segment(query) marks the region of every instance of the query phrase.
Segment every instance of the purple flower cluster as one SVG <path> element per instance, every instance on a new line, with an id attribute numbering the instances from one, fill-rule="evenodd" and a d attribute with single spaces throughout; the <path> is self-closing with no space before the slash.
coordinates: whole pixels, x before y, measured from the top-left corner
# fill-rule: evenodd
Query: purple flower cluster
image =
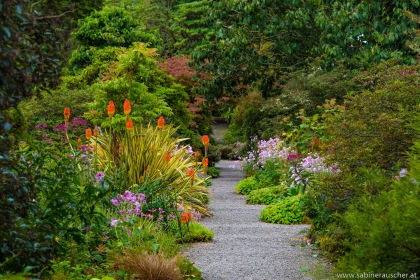
<path id="1" fill-rule="evenodd" d="M 47 124 L 44 122 L 42 122 L 35 126 L 36 129 L 43 129 L 47 128 Z"/>
<path id="2" fill-rule="evenodd" d="M 127 221 L 131 218 L 138 217 L 143 217 L 148 219 L 152 219 L 156 218 L 161 221 L 165 219 L 164 218 L 165 210 L 161 208 L 154 208 L 146 210 L 147 207 L 145 207 L 147 203 L 146 199 L 146 195 L 142 193 L 135 194 L 127 190 L 122 195 L 120 194 L 110 200 L 111 204 L 115 205 L 118 214 L 123 217 L 113 218 L 111 220 L 111 227 L 115 226 L 120 222 Z M 168 217 L 172 219 L 175 217 L 169 213 Z"/>
<path id="3" fill-rule="evenodd" d="M 325 163 L 325 158 L 320 156 L 316 152 L 315 154 L 309 153 L 307 157 L 304 158 L 294 166 L 290 167 L 291 177 L 293 181 L 292 185 L 305 183 L 309 183 L 309 178 L 311 174 L 322 173 L 336 174 L 336 173 L 341 171 L 334 165 L 327 166 Z"/>
<path id="4" fill-rule="evenodd" d="M 103 172 L 98 172 L 95 177 L 95 181 L 99 184 L 102 182 L 105 176 Z"/>
<path id="5" fill-rule="evenodd" d="M 253 168 L 264 168 L 267 162 L 275 162 L 279 160 L 286 160 L 289 155 L 294 152 L 291 147 L 284 147 L 284 142 L 278 138 L 271 138 L 268 140 L 260 140 L 258 143 L 257 150 L 248 151 L 246 156 L 242 158 L 238 156 L 239 160 L 234 162 L 234 163 L 231 167 L 236 169 L 243 170 L 245 166 L 250 166 Z M 258 138 L 252 137 L 250 142 L 256 142 Z M 239 147 L 243 147 L 243 143 L 238 142 L 237 145 Z"/>
<path id="6" fill-rule="evenodd" d="M 85 119 L 81 118 L 74 118 L 71 123 L 71 125 L 75 128 L 81 127 L 85 128 L 87 125 L 87 121 Z"/>

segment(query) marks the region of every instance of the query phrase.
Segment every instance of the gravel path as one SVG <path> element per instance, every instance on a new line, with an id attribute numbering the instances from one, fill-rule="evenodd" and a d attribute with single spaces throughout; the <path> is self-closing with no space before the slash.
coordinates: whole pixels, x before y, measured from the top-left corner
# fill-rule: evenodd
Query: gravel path
<path id="1" fill-rule="evenodd" d="M 304 232 L 308 229 L 308 225 L 280 225 L 263 223 L 259 219 L 259 214 L 265 206 L 255 205 L 246 205 L 245 196 L 237 195 L 234 191 L 237 182 L 243 178 L 241 173 L 230 168 L 231 161 L 222 160 L 216 165 L 221 171 L 221 176 L 213 181 L 210 191 L 213 196 L 209 205 L 214 216 L 203 219 L 201 223 L 215 232 L 215 238 L 213 242 L 205 243 L 198 243 L 192 246 L 185 254 L 197 267 L 201 269 L 205 280 L 234 279 L 242 280 L 247 279 L 259 280 L 296 279 L 312 279 L 302 272 L 306 269 L 312 258 L 310 252 L 307 248 L 302 248 L 295 238 L 303 238 Z"/>

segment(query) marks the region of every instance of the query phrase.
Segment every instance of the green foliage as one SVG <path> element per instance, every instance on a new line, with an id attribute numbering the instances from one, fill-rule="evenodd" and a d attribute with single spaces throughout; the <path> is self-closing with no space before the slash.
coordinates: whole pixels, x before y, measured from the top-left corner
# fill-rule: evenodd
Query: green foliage
<path id="1" fill-rule="evenodd" d="M 151 46 L 155 46 L 157 41 L 156 37 L 152 34 L 148 33 L 143 23 L 133 18 L 125 9 L 113 7 L 114 8 L 105 7 L 104 9 L 95 12 L 83 19 L 79 21 L 79 27 L 73 34 L 74 38 L 78 40 L 83 46 L 99 47 L 99 48 L 107 46 L 128 47 L 134 42 L 141 42 L 150 44 Z"/>
<path id="2" fill-rule="evenodd" d="M 104 127 L 110 126 L 110 122 L 106 121 L 108 101 L 113 100 L 116 106 L 116 113 L 112 122 L 124 128 L 126 120 L 121 107 L 126 97 L 131 101 L 133 121 L 146 123 L 156 119 L 163 114 L 169 122 L 180 127 L 179 132 L 185 136 L 193 133 L 187 128 L 191 121 L 191 115 L 187 109 L 188 96 L 183 89 L 181 85 L 174 83 L 174 79 L 158 68 L 156 61 L 157 55 L 154 49 L 147 48 L 143 43 L 134 43 L 130 48 L 107 47 L 97 50 L 91 49 L 95 55 L 91 64 L 75 74 L 63 77 L 64 86 L 71 89 L 91 92 L 94 96 L 94 102 L 90 104 L 91 111 L 85 116 L 96 124 L 100 124 Z"/>
<path id="3" fill-rule="evenodd" d="M 286 191 L 284 185 L 279 185 L 281 186 L 268 187 L 255 190 L 251 191 L 248 195 L 246 199 L 246 203 L 249 204 L 263 204 L 268 205 L 273 203 L 277 201 Z"/>
<path id="4" fill-rule="evenodd" d="M 190 243 L 195 242 L 206 242 L 211 241 L 214 237 L 214 233 L 213 231 L 198 223 L 193 222 L 189 224 L 186 233 L 182 236 L 181 241 L 182 242 Z"/>
<path id="5" fill-rule="evenodd" d="M 196 268 L 192 262 L 185 258 L 181 257 L 179 257 L 178 266 L 182 274 L 185 275 L 186 279 L 187 280 L 197 279 L 198 280 L 202 279 L 201 277 L 202 273 L 201 273 L 200 269 Z"/>
<path id="6" fill-rule="evenodd" d="M 3 1 L 0 7 L 1 14 L 0 42 L 1 56 L 0 75 L 1 79 L 0 96 L 0 111 L 16 106 L 19 101 L 30 96 L 40 89 L 56 85 L 60 69 L 68 51 L 67 41 L 70 35 L 69 30 L 72 26 L 72 20 L 86 16 L 89 12 L 101 6 L 102 1 L 60 1 L 39 2 L 35 5 L 29 2 L 15 1 L 16 2 Z"/>
<path id="7" fill-rule="evenodd" d="M 235 190 L 238 194 L 247 195 L 253 190 L 259 189 L 265 187 L 260 185 L 259 185 L 254 176 L 251 176 L 239 181 L 235 188 Z"/>
<path id="8" fill-rule="evenodd" d="M 404 162 L 406 152 L 412 143 L 414 132 L 407 126 L 411 121 L 412 111 L 420 101 L 418 94 L 420 66 L 419 62 L 412 66 L 392 66 L 392 61 L 383 65 L 378 66 L 378 69 L 360 75 L 356 79 L 365 83 L 370 89 L 357 94 L 349 94 L 344 104 L 345 109 L 327 119 L 327 130 L 332 138 L 331 145 L 332 159 L 350 168 L 356 168 L 360 166 L 369 166 L 376 165 L 389 170 L 396 166 L 398 162 Z"/>
<path id="9" fill-rule="evenodd" d="M 260 215 L 260 219 L 265 222 L 271 223 L 286 224 L 298 224 L 302 223 L 303 216 L 303 212 L 301 206 L 301 201 L 300 196 L 294 196 L 286 197 L 274 204 L 269 205 L 264 209 L 262 211 Z"/>
<path id="10" fill-rule="evenodd" d="M 420 190 L 417 181 L 413 183 L 411 178 L 405 179 L 395 182 L 391 191 L 387 192 L 383 192 L 374 197 L 370 196 L 365 196 L 352 206 L 345 216 L 345 220 L 348 224 L 351 237 L 348 244 L 351 244 L 351 250 L 345 257 L 340 260 L 337 267 L 340 271 L 353 272 L 369 271 L 376 272 L 394 272 L 405 271 L 413 273 L 418 272 L 420 260 L 418 249 L 420 248 L 420 239 L 418 235 L 420 228 L 420 224 L 417 218 L 420 214 L 419 199 L 419 194 Z M 418 167 L 420 163 L 419 159 L 415 159 L 411 163 L 414 168 L 413 172 L 408 175 L 416 180 L 420 180 L 420 175 Z"/>
<path id="11" fill-rule="evenodd" d="M 211 11 L 208 21 L 212 23 L 212 27 L 215 31 L 214 38 L 207 43 L 195 49 L 191 56 L 200 72 L 211 73 L 216 73 L 211 80 L 206 82 L 203 91 L 209 99 L 219 98 L 226 94 L 236 95 L 245 93 L 248 85 L 257 84 L 264 97 L 269 96 L 272 89 L 285 73 L 306 65 L 311 53 L 311 49 L 318 39 L 318 28 L 316 28 L 311 14 L 315 4 L 307 2 L 297 1 L 219 1 L 210 3 L 209 9 Z"/>
<path id="12" fill-rule="evenodd" d="M 71 108 L 71 113 L 73 117 L 83 117 L 84 113 L 89 111 L 89 103 L 93 101 L 93 94 L 84 90 L 74 91 L 66 89 L 62 89 L 58 90 L 55 90 L 51 92 L 44 92 L 39 96 L 28 99 L 20 103 L 18 107 L 27 121 L 27 127 L 34 127 L 40 123 L 46 123 L 49 128 L 59 123 L 63 122 L 63 112 L 64 108 Z M 34 132 L 32 129 L 27 132 Z"/>
<path id="13" fill-rule="evenodd" d="M 315 51 L 324 55 L 325 66 L 330 67 L 334 67 L 337 61 L 341 61 L 353 68 L 363 68 L 382 61 L 397 57 L 405 59 L 409 63 L 414 62 L 414 57 L 412 52 L 405 43 L 412 37 L 413 29 L 416 25 L 404 12 L 408 11 L 418 15 L 420 7 L 420 2 L 407 0 L 405 1 L 395 1 L 397 0 L 386 1 L 386 6 L 379 2 L 369 3 L 357 0 L 340 1 L 331 1 L 321 4 L 314 15 L 314 20 L 316 24 L 321 30 L 320 44 L 315 47 Z"/>
<path id="14" fill-rule="evenodd" d="M 341 64 L 353 69 L 364 68 L 391 58 L 399 57 L 409 64 L 415 61 L 415 53 L 405 44 L 413 38 L 414 29 L 419 25 L 408 17 L 408 13 L 418 14 L 420 7 L 419 1 L 387 1 L 386 5 L 379 3 L 371 4 L 360 0 L 335 1 L 216 1 L 209 6 L 211 27 L 215 30 L 214 36 L 209 42 L 195 49 L 192 56 L 196 66 L 202 73 L 215 73 L 211 80 L 205 82 L 202 91 L 210 100 L 227 95 L 241 95 L 247 92 L 247 86 L 257 85 L 265 98 L 278 90 L 284 80 L 284 74 L 308 67 L 315 57 L 320 57 L 323 70 L 331 70 Z"/>
<path id="15" fill-rule="evenodd" d="M 212 167 L 208 167 L 207 170 L 207 174 L 213 178 L 218 178 L 220 175 L 220 170 L 215 167 L 211 166 Z"/>
<path id="16" fill-rule="evenodd" d="M 1 204 L 1 216 L 5 219 L 0 228 L 3 252 L 1 262 L 5 264 L 0 270 L 19 271 L 26 266 L 34 266 L 39 272 L 53 257 L 65 255 L 69 249 L 71 243 L 88 244 L 86 248 L 90 249 L 99 243 L 100 235 L 107 221 L 100 205 L 108 205 L 106 197 L 111 189 L 107 182 L 102 178 L 98 179 L 97 174 L 90 163 L 92 155 L 86 145 L 83 149 L 77 149 L 76 136 L 83 128 L 73 126 L 69 124 L 67 132 L 57 129 L 49 133 L 42 127 L 37 128 L 39 139 L 30 143 L 20 142 L 19 150 L 15 151 L 11 160 L 15 165 L 10 171 L 6 172 L 5 177 L 16 182 L 17 189 L 13 192 L 8 190 L 6 184 L 1 186 L 2 197 Z M 86 229 L 91 233 L 86 235 Z M 22 198 L 26 203 L 21 203 Z"/>
<path id="17" fill-rule="evenodd" d="M 420 189 L 419 185 L 420 175 L 420 143 L 417 138 L 409 155 L 409 172 L 402 170 L 399 177 L 393 181 L 390 188 L 375 195 L 367 194 L 351 205 L 348 212 L 344 216 L 344 220 L 347 226 L 349 239 L 345 245 L 349 246 L 350 250 L 344 257 L 339 260 L 337 267 L 338 271 L 349 272 L 360 272 L 365 271 L 393 273 L 403 271 L 410 273 L 418 273 L 420 260 L 419 256 L 420 240 L 418 233 L 420 229 L 420 223 L 417 217 L 420 215 L 419 198 Z M 414 131 L 420 131 L 419 127 L 418 116 L 415 116 Z"/>

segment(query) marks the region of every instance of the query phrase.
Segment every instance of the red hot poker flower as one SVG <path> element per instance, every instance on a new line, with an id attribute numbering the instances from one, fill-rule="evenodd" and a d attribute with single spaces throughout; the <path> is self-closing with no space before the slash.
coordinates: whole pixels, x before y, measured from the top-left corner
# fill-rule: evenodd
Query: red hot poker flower
<path id="1" fill-rule="evenodd" d="M 95 125 L 95 127 L 93 131 L 93 135 L 96 137 L 99 136 L 99 129 L 97 125 Z"/>
<path id="2" fill-rule="evenodd" d="M 112 119 L 113 115 L 114 117 L 115 111 L 115 105 L 113 101 L 112 100 L 110 101 L 109 102 L 107 109 L 109 117 Z"/>
<path id="3" fill-rule="evenodd" d="M 198 158 L 200 154 L 199 151 L 195 151 L 194 154 L 195 157 Z"/>
<path id="4" fill-rule="evenodd" d="M 208 166 L 208 158 L 204 158 L 203 161 L 203 166 L 206 167 Z"/>
<path id="5" fill-rule="evenodd" d="M 130 114 L 131 110 L 131 108 L 130 101 L 127 99 L 125 99 L 124 104 L 124 114 L 126 115 Z"/>
<path id="6" fill-rule="evenodd" d="M 69 108 L 65 108 L 64 111 L 64 118 L 66 122 L 68 122 L 70 117 L 70 110 Z"/>
<path id="7" fill-rule="evenodd" d="M 87 140 L 88 139 L 89 140 L 92 136 L 92 130 L 89 128 L 85 130 L 85 135 Z"/>
<path id="8" fill-rule="evenodd" d="M 165 162 L 169 162 L 171 159 L 171 155 L 172 154 L 169 153 L 165 154 L 164 158 Z"/>
<path id="9" fill-rule="evenodd" d="M 184 223 L 189 223 L 192 217 L 192 213 L 190 212 L 185 212 L 181 214 L 181 221 Z"/>
<path id="10" fill-rule="evenodd" d="M 165 121 L 163 117 L 164 116 L 160 116 L 158 120 L 158 128 L 163 129 L 164 125 L 165 125 Z"/>
<path id="11" fill-rule="evenodd" d="M 128 119 L 126 123 L 126 126 L 127 130 L 131 131 L 132 129 L 133 131 L 134 127 L 133 123 L 131 119 Z"/>
<path id="12" fill-rule="evenodd" d="M 80 137 L 78 137 L 77 142 L 77 148 L 79 149 L 83 148 L 82 147 L 81 141 L 82 141 Z"/>
<path id="13" fill-rule="evenodd" d="M 194 169 L 188 169 L 188 176 L 191 177 L 194 175 Z"/>
<path id="14" fill-rule="evenodd" d="M 209 139 L 208 135 L 204 135 L 202 138 L 202 142 L 205 147 L 207 147 L 209 143 Z"/>

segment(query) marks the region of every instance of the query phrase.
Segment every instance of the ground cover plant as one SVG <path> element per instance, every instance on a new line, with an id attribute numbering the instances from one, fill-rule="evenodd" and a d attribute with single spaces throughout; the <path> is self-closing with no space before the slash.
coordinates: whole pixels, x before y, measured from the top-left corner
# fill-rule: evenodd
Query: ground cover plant
<path id="1" fill-rule="evenodd" d="M 251 191 L 247 196 L 246 201 L 247 204 L 267 204 L 265 205 L 271 204 L 275 202 L 281 198 L 281 196 L 285 194 L 286 190 L 286 187 L 283 183 L 282 185 L 270 187 L 267 187 Z"/>

